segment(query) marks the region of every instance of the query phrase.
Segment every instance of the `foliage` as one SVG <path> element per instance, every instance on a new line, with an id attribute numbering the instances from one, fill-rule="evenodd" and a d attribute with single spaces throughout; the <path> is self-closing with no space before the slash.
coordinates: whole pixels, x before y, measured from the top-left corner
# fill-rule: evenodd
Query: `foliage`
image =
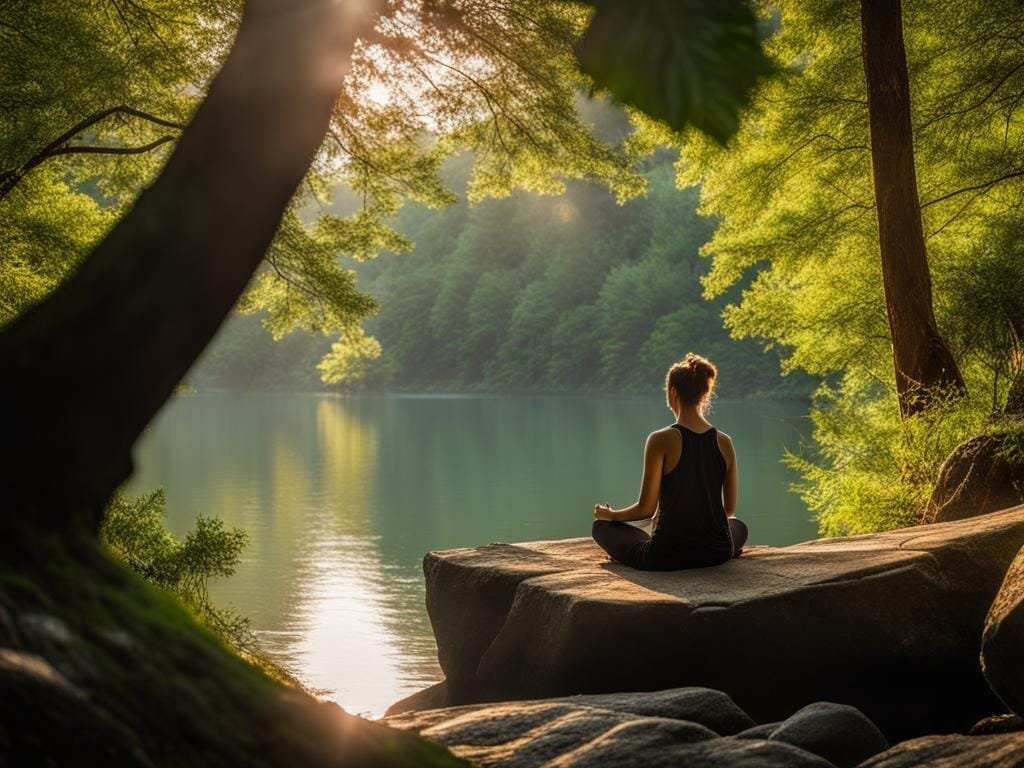
<path id="1" fill-rule="evenodd" d="M 816 515 L 822 536 L 850 535 L 915 525 L 930 496 L 941 464 L 967 436 L 977 435 L 986 427 L 987 410 L 978 407 L 978 400 L 953 397 L 937 402 L 934 407 L 902 420 L 893 405 L 891 392 L 882 393 L 880 383 L 859 385 L 848 379 L 838 387 L 823 386 L 816 392 L 810 416 L 814 422 L 813 445 L 802 446 L 798 453 L 787 451 L 783 461 L 803 476 L 793 487 Z"/>
<path id="2" fill-rule="evenodd" d="M 577 47 L 582 69 L 623 103 L 632 106 L 680 131 L 691 125 L 724 144 L 738 129 L 739 117 L 757 81 L 771 71 L 770 63 L 761 48 L 756 20 L 749 4 L 741 0 L 721 0 L 711 3 L 700 0 L 658 0 L 640 3 L 595 0 L 596 12 Z"/>
<path id="3" fill-rule="evenodd" d="M 565 194 L 552 198 L 522 192 L 469 206 L 464 202 L 437 213 L 418 205 L 404 208 L 394 226 L 416 246 L 409 254 L 382 254 L 377 260 L 358 267 L 360 283 L 381 308 L 365 327 L 381 345 L 352 360 L 341 359 L 344 387 L 400 390 L 571 391 L 579 388 L 609 391 L 659 392 L 667 366 L 690 350 L 701 350 L 720 365 L 722 394 L 738 396 L 756 393 L 805 397 L 811 391 L 807 376 L 779 382 L 777 354 L 763 354 L 754 342 L 729 340 L 719 317 L 722 302 L 702 299 L 699 278 L 707 266 L 697 254 L 714 223 L 695 214 L 696 190 L 675 190 L 670 158 L 661 155 L 649 164 L 646 194 L 621 206 L 599 185 L 570 182 Z M 251 326 L 234 324 L 223 333 L 191 376 L 197 387 L 244 385 L 310 388 L 315 386 L 297 366 L 323 351 L 315 339 L 296 337 L 272 347 L 253 343 Z M 468 171 L 466 162 L 446 170 L 451 185 L 457 189 Z M 280 376 L 291 365 L 293 375 L 285 382 Z"/>
<path id="4" fill-rule="evenodd" d="M 173 593 L 208 623 L 231 634 L 245 622 L 227 611 L 215 608 L 209 599 L 208 582 L 210 578 L 231 576 L 248 539 L 244 529 L 225 529 L 221 519 L 198 516 L 195 527 L 181 543 L 163 528 L 162 520 L 166 513 L 164 491 L 158 489 L 136 499 L 129 499 L 119 492 L 112 499 L 104 515 L 101 530 L 101 540 L 130 568 L 151 582 Z"/>
<path id="5" fill-rule="evenodd" d="M 440 3 L 394 0 L 372 36 L 358 46 L 325 143 L 291 205 L 261 269 L 238 307 L 259 315 L 276 340 L 298 328 L 339 338 L 322 366 L 332 376 L 373 351 L 357 327 L 377 305 L 355 286 L 353 272 L 338 256 L 364 261 L 383 251 L 406 251 L 411 244 L 387 223 L 408 199 L 436 209 L 456 201 L 438 173 L 445 158 L 471 148 L 476 152 L 467 196 L 473 201 L 522 189 L 560 195 L 568 181 L 589 178 L 608 185 L 621 203 L 644 190 L 635 155 L 623 144 L 596 136 L 579 102 L 583 90 L 622 90 L 608 65 L 596 70 L 597 84 L 580 70 L 574 46 L 586 29 L 608 40 L 607 16 L 635 10 L 632 4 L 603 2 L 599 11 L 571 2 L 472 0 Z M 242 1 L 166 0 L 157 7 L 145 2 L 77 3 L 67 7 L 21 0 L 0 7 L 0 105 L 15 118 L 0 125 L 0 215 L 4 220 L 0 324 L 8 322 L 59 284 L 153 178 L 226 51 L 241 15 Z M 673 40 L 688 52 L 673 65 L 688 83 L 714 83 L 671 111 L 723 137 L 763 60 L 745 4 L 731 1 L 726 4 L 686 3 L 687 24 L 671 8 Z M 355 195 L 331 199 L 340 187 Z M 594 37 L 585 47 L 594 63 Z"/>
<path id="6" fill-rule="evenodd" d="M 613 185 L 624 196 L 641 190 L 625 154 L 594 138 L 574 107 L 581 81 L 569 44 L 587 19 L 579 6 L 539 3 L 462 3 L 456 12 L 435 13 L 415 2 L 396 2 L 380 25 L 378 38 L 363 44 L 356 55 L 326 143 L 286 215 L 265 264 L 239 306 L 244 311 L 264 311 L 265 325 L 277 338 L 298 327 L 357 340 L 356 324 L 376 308 L 354 285 L 352 271 L 337 261 L 339 253 L 360 260 L 408 246 L 385 222 L 408 198 L 436 208 L 454 200 L 436 174 L 443 156 L 467 145 L 482 149 L 474 177 L 473 195 L 505 194 L 516 185 L 557 192 L 563 179 L 593 175 Z M 241 1 L 169 0 L 156 9 L 147 3 L 80 3 L 68 7 L 15 1 L 0 8 L 1 52 L 0 105 L 15 118 L 0 125 L 0 213 L 5 223 L 0 283 L 5 288 L 0 323 L 7 322 L 50 291 L 67 275 L 154 176 L 226 50 L 240 17 Z M 329 190 L 340 182 L 355 191 L 358 204 L 332 208 Z"/>
<path id="7" fill-rule="evenodd" d="M 322 379 L 327 385 L 363 379 L 370 362 L 380 356 L 381 348 L 380 343 L 357 327 L 349 337 L 332 345 L 331 350 L 318 365 Z"/>
<path id="8" fill-rule="evenodd" d="M 646 194 L 621 206 L 601 187 L 579 183 L 569 185 L 565 194 L 554 199 L 521 193 L 505 199 L 454 207 L 430 218 L 412 211 L 398 224 L 418 246 L 410 255 L 385 255 L 362 270 L 361 279 L 383 308 L 366 326 L 383 343 L 380 361 L 369 369 L 366 386 L 408 389 L 427 389 L 660 391 L 667 367 L 690 350 L 700 350 L 721 365 L 723 393 L 737 396 L 778 391 L 778 356 L 761 353 L 753 343 L 729 340 L 719 317 L 721 303 L 702 299 L 699 278 L 705 267 L 697 253 L 715 224 L 695 213 L 697 190 L 675 190 L 670 159 L 661 155 L 648 165 Z M 800 379 L 788 393 L 807 394 L 807 378 Z"/>
<path id="9" fill-rule="evenodd" d="M 226 48 L 241 2 L 204 2 L 200 0 L 167 0 L 157 12 L 144 3 L 60 3 L 17 0 L 0 5 L 0 108 L 6 116 L 0 125 L 0 219 L 5 223 L 0 238 L 3 258 L 0 262 L 0 324 L 5 323 L 53 289 L 94 246 L 159 168 L 171 145 L 166 140 L 139 154 L 105 154 L 130 152 L 175 136 L 195 105 L 195 93 L 209 77 Z"/>
<path id="10" fill-rule="evenodd" d="M 1000 458 L 1013 466 L 1024 468 L 1024 423 L 1017 421 L 998 425 L 993 431 L 1002 438 L 1002 444 L 996 454 Z"/>
<path id="11" fill-rule="evenodd" d="M 805 497 L 829 532 L 885 527 L 906 522 L 934 476 L 933 447 L 956 445 L 980 426 L 980 419 L 1003 408 L 1010 381 L 1020 372 L 1019 293 L 1024 266 L 1012 233 L 1019 229 L 1024 198 L 1024 132 L 1019 110 L 1024 100 L 1024 39 L 1016 32 L 1024 26 L 1024 7 L 1010 0 L 989 3 L 922 0 L 904 4 L 904 25 L 910 79 L 917 173 L 939 328 L 952 347 L 972 393 L 963 415 L 943 425 L 898 422 L 891 349 L 882 284 L 873 193 L 858 4 L 821 0 L 794 2 L 773 3 L 781 15 L 778 30 L 764 45 L 782 73 L 759 88 L 728 151 L 690 130 L 674 139 L 683 146 L 677 180 L 680 186 L 701 184 L 701 211 L 720 218 L 720 225 L 703 250 L 713 263 L 703 282 L 706 297 L 718 297 L 745 284 L 739 299 L 728 303 L 723 314 L 730 332 L 781 350 L 784 371 L 804 370 L 833 382 L 818 395 L 814 415 L 820 449 L 815 464 L 803 463 Z M 665 139 L 665 127 L 640 120 L 635 143 L 649 145 Z M 933 443 L 920 436 L 954 428 Z"/>
<path id="12" fill-rule="evenodd" d="M 1024 376 L 1024 267 L 1024 217 L 994 222 L 985 238 L 965 246 L 965 263 L 941 285 L 942 294 L 946 298 L 949 314 L 959 320 L 952 328 L 951 340 L 965 361 L 980 368 L 991 387 L 989 397 L 993 408 L 1004 402 L 1013 384 Z"/>
<path id="13" fill-rule="evenodd" d="M 162 526 L 166 511 L 164 491 L 160 488 L 133 499 L 118 491 L 109 503 L 102 520 L 100 538 L 105 547 L 140 577 L 174 595 L 202 621 L 246 658 L 278 680 L 302 687 L 292 673 L 270 658 L 260 649 L 250 628 L 249 620 L 230 609 L 216 607 L 209 598 L 208 583 L 211 578 L 225 578 L 233 574 L 248 539 L 247 533 L 241 528 L 226 529 L 221 519 L 197 516 L 194 528 L 180 542 Z"/>

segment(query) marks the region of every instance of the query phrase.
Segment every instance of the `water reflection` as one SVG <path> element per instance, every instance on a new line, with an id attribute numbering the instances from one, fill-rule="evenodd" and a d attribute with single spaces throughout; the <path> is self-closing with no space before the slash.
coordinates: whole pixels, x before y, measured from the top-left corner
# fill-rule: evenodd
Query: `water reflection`
<path id="1" fill-rule="evenodd" d="M 483 543 L 587 535 L 595 500 L 625 505 L 637 494 L 646 433 L 673 420 L 660 398 L 565 397 L 351 397 L 229 394 L 180 396 L 167 406 L 136 448 L 137 471 L 130 486 L 138 491 L 164 484 L 168 501 L 168 527 L 179 536 L 192 525 L 196 513 L 215 515 L 250 532 L 250 543 L 235 577 L 210 586 L 215 600 L 249 616 L 267 649 L 293 664 L 311 686 L 322 689 L 350 711 L 378 716 L 391 702 L 440 678 L 430 626 L 423 607 L 421 559 L 427 550 Z M 813 537 L 816 529 L 798 499 L 785 489 L 792 478 L 778 462 L 784 443 L 795 447 L 802 409 L 798 405 L 720 402 L 712 419 L 736 441 L 741 467 L 740 513 L 751 526 L 751 543 L 787 544 Z"/>

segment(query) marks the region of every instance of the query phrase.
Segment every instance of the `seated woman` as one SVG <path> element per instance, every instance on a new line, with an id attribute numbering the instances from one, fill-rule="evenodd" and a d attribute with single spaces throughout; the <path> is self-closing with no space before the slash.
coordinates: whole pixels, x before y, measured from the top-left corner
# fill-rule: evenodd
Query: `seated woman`
<path id="1" fill-rule="evenodd" d="M 645 445 L 643 478 L 639 501 L 625 508 L 613 510 L 607 503 L 594 506 L 593 539 L 615 560 L 641 570 L 672 570 L 717 565 L 739 555 L 748 535 L 746 525 L 734 517 L 738 486 L 736 456 L 731 439 L 708 422 L 704 417 L 718 371 L 710 361 L 691 353 L 670 368 L 666 378 L 666 401 L 676 417 L 676 423 L 649 434 Z M 652 535 L 626 522 L 654 517 Z"/>

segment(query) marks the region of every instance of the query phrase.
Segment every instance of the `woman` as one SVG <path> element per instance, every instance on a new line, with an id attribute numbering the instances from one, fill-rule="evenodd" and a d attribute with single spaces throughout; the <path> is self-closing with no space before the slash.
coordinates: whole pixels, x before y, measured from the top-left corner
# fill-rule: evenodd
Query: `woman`
<path id="1" fill-rule="evenodd" d="M 717 565 L 739 555 L 747 536 L 746 526 L 734 517 L 737 499 L 738 479 L 735 453 L 731 439 L 703 418 L 713 391 L 717 370 L 709 360 L 691 353 L 670 368 L 666 378 L 666 396 L 668 405 L 676 417 L 676 423 L 649 434 L 645 447 L 642 485 L 639 500 L 628 507 L 613 510 L 608 504 L 594 505 L 593 539 L 615 560 L 641 570 L 670 570 Z M 626 522 L 654 517 L 652 536 Z"/>

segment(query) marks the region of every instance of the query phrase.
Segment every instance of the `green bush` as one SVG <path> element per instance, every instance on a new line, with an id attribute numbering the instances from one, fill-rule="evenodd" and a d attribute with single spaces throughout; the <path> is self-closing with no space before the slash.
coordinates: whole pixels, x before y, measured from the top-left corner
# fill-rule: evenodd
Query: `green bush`
<path id="1" fill-rule="evenodd" d="M 800 473 L 803 479 L 792 486 L 816 515 L 821 536 L 850 535 L 916 525 L 931 494 L 941 464 L 965 438 L 982 433 L 992 413 L 985 397 L 958 399 L 951 397 L 934 408 L 901 420 L 895 393 L 877 382 L 848 380 L 842 387 L 821 386 L 815 395 L 811 411 L 815 446 L 802 446 L 797 453 L 787 451 L 783 461 Z"/>
<path id="2" fill-rule="evenodd" d="M 198 515 L 195 526 L 181 542 L 164 528 L 163 521 L 166 515 L 166 502 L 163 489 L 159 488 L 136 498 L 129 498 L 117 491 L 105 510 L 100 531 L 101 542 L 128 567 L 153 584 L 166 590 L 181 600 L 201 622 L 212 629 L 241 656 L 282 682 L 307 690 L 291 671 L 262 652 L 251 629 L 249 620 L 232 610 L 218 607 L 211 602 L 208 585 L 211 578 L 232 576 L 248 539 L 247 533 L 241 528 L 226 528 L 222 520 Z"/>

